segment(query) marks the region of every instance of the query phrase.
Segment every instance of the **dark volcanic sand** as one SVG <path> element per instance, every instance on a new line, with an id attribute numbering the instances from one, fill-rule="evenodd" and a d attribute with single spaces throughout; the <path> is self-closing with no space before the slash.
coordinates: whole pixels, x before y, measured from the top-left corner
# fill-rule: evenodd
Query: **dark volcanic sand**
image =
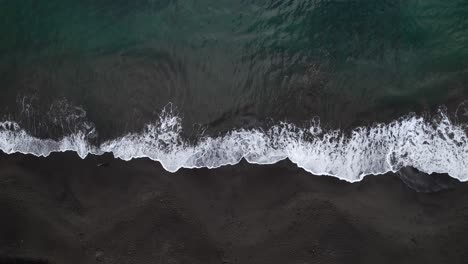
<path id="1" fill-rule="evenodd" d="M 183 170 L 174 174 L 164 171 L 158 163 L 145 159 L 128 162 L 114 159 L 110 156 L 92 157 L 82 160 L 72 153 L 61 153 L 45 158 L 17 154 L 0 156 L 0 262 L 5 263 L 111 263 L 185 263 L 189 264 L 230 263 L 300 264 L 311 263 L 376 263 L 468 263 L 468 184 L 461 184 L 452 189 L 430 194 L 418 193 L 410 189 L 395 175 L 367 177 L 363 182 L 351 184 L 329 177 L 314 177 L 286 161 L 275 165 L 259 166 L 245 163 L 216 169 Z"/>

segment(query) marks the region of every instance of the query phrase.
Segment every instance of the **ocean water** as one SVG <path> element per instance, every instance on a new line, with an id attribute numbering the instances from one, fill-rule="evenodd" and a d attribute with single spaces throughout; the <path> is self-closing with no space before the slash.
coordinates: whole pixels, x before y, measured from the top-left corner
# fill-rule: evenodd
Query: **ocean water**
<path id="1" fill-rule="evenodd" d="M 108 0 L 62 1 L 0 0 L 0 150 L 7 153 L 19 152 L 45 156 L 52 152 L 75 151 L 80 155 L 111 153 L 124 160 L 145 157 L 158 161 L 170 172 L 185 168 L 207 167 L 213 168 L 246 160 L 251 163 L 266 164 L 289 159 L 312 174 L 334 176 L 351 182 L 360 181 L 365 175 L 380 174 L 410 166 L 427 173 L 444 173 L 463 181 L 468 180 L 468 145 L 467 141 L 468 107 L 468 1 L 416 0 L 327 0 L 302 1 L 250 0 L 225 1 L 203 0 L 144 0 L 138 1 Z"/>

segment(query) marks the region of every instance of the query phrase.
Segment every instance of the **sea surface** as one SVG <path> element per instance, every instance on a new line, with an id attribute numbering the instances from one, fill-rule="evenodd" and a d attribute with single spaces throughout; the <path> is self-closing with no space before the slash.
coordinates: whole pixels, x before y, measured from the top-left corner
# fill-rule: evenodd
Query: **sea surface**
<path id="1" fill-rule="evenodd" d="M 8 154 L 17 152 L 46 156 L 54 152 L 75 151 L 81 157 L 109 153 L 124 160 L 147 158 L 160 162 L 167 171 L 174 172 L 182 168 L 213 168 L 246 160 L 251 163 L 269 164 L 288 159 L 311 174 L 333 176 L 351 182 L 361 181 L 363 177 L 412 167 L 426 173 L 445 173 L 461 181 L 468 179 L 468 0 L 212 0 L 78 0 L 0 0 L 0 150 Z"/>

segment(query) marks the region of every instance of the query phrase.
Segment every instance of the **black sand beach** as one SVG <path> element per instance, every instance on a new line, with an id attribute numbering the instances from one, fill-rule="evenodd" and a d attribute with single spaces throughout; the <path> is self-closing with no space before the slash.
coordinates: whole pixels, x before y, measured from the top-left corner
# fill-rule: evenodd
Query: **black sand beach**
<path id="1" fill-rule="evenodd" d="M 429 194 L 417 192 L 407 187 L 396 175 L 370 176 L 361 182 L 352 184 L 329 177 L 310 175 L 287 161 L 273 165 L 263 166 L 244 163 L 211 170 L 206 169 L 182 170 L 173 174 L 166 171 L 156 162 L 144 159 L 127 162 L 115 159 L 110 156 L 90 156 L 84 160 L 71 153 L 58 153 L 46 158 L 17 154 L 0 156 L 0 263 L 188 263 L 192 264 L 225 263 L 255 264 L 318 263 L 466 263 L 468 256 L 468 205 L 468 185 L 463 183 L 449 189 Z"/>
<path id="2" fill-rule="evenodd" d="M 443 0 L 138 0 L 0 0 L 0 264 L 351 264 L 468 264 L 468 0 Z M 363 177 L 402 169 L 396 173 Z"/>

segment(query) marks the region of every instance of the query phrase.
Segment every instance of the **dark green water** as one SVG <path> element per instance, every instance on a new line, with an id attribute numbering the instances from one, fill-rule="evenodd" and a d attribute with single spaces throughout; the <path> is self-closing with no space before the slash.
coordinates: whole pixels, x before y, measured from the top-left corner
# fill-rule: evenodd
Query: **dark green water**
<path id="1" fill-rule="evenodd" d="M 223 131 L 235 127 L 257 126 L 269 120 L 287 120 L 300 124 L 316 116 L 332 127 L 352 127 L 378 120 L 393 119 L 413 111 L 434 110 L 441 105 L 456 106 L 468 96 L 468 0 L 405 0 L 332 1 L 202 0 L 85 0 L 81 1 L 61 0 L 0 0 L 0 109 L 3 116 L 15 119 L 25 119 L 25 112 L 30 123 L 36 127 L 53 102 L 64 98 L 73 105 L 80 106 L 87 111 L 87 118 L 95 124 L 104 138 L 122 134 L 126 131 L 139 129 L 143 124 L 151 121 L 168 102 L 172 102 L 182 115 L 185 127 L 200 124 L 214 131 Z"/>

